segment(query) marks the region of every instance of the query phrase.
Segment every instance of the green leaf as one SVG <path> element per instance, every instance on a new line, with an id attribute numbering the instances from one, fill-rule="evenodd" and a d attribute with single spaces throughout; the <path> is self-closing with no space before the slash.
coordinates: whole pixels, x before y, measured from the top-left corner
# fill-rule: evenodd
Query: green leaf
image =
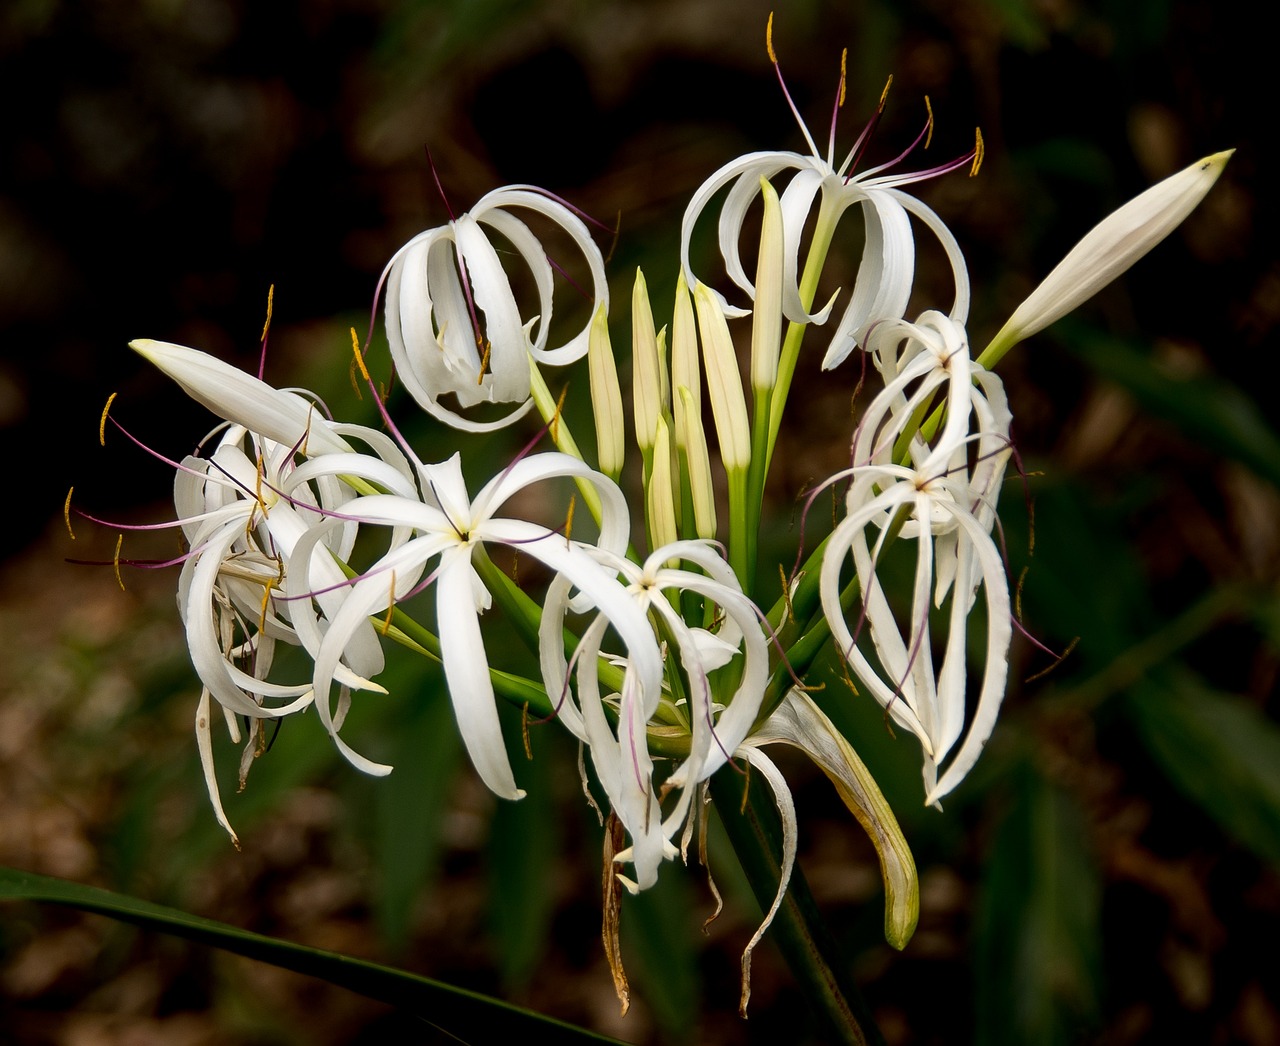
<path id="1" fill-rule="evenodd" d="M 245 931 L 219 922 L 93 887 L 7 868 L 0 868 L 0 900 L 26 900 L 62 905 L 177 936 L 334 983 L 362 995 L 398 1007 L 458 1036 L 461 1041 L 511 1041 L 520 1036 L 548 1036 L 550 1041 L 616 1043 L 617 1041 L 485 996 L 385 966 Z"/>
<path id="2" fill-rule="evenodd" d="M 441 833 L 447 808 L 448 791 L 460 762 L 461 744 L 448 698 L 439 682 L 438 671 L 418 680 L 413 697 L 397 682 L 393 691 L 405 694 L 408 707 L 391 747 L 390 760 L 395 770 L 373 790 L 375 825 L 373 856 L 378 878 L 375 899 L 375 914 L 382 939 L 394 954 L 405 946 L 417 897 L 434 876 L 441 850 Z"/>
<path id="3" fill-rule="evenodd" d="M 1212 691 L 1188 676 L 1173 679 L 1169 686 L 1145 685 L 1133 691 L 1125 706 L 1141 738 L 1174 785 L 1220 825 L 1223 831 L 1267 861 L 1280 863 L 1280 728 L 1257 707 L 1242 699 Z"/>
<path id="4" fill-rule="evenodd" d="M 637 895 L 623 894 L 621 936 L 627 972 L 642 987 L 641 995 L 671 1042 L 692 1042 L 699 1013 L 701 990 L 693 932 L 707 916 L 695 910 L 689 880 L 680 874 L 662 874 L 655 885 Z"/>
<path id="5" fill-rule="evenodd" d="M 1270 425 L 1254 400 L 1243 389 L 1210 374 L 1172 375 L 1132 344 L 1064 321 L 1060 327 L 1069 350 L 1099 375 L 1121 386 L 1146 410 L 1174 424 L 1186 438 L 1221 456 L 1236 460 L 1280 487 L 1280 437 Z"/>
<path id="6" fill-rule="evenodd" d="M 1008 776 L 1005 793 L 1011 804 L 1000 824 L 985 865 L 975 923 L 977 1043 L 995 1046 L 1034 1043 L 1046 1045 L 1083 1042 L 1096 1025 L 1100 983 L 1099 875 L 1092 855 L 1086 847 L 1085 820 L 1072 798 L 1045 780 L 1028 761 L 1022 763 Z"/>
<path id="7" fill-rule="evenodd" d="M 522 748 L 518 730 L 504 732 L 511 763 L 526 794 L 519 802 L 499 801 L 495 810 L 489 837 L 490 901 L 490 928 L 496 940 L 504 985 L 513 988 L 526 984 L 544 954 L 555 909 L 554 872 L 559 854 L 557 809 L 552 787 L 551 766 L 570 763 L 574 756 L 561 751 L 549 751 L 560 738 L 549 735 L 546 730 L 534 731 L 531 737 L 535 758 L 528 761 Z"/>

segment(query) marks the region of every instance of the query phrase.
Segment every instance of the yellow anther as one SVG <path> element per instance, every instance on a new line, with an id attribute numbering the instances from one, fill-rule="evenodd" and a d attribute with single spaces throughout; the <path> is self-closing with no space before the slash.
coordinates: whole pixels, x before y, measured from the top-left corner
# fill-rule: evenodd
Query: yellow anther
<path id="1" fill-rule="evenodd" d="M 523 705 L 521 719 L 521 728 L 523 745 L 527 760 L 532 761 L 533 757 L 529 728 L 529 707 L 527 702 Z"/>
<path id="2" fill-rule="evenodd" d="M 274 284 L 269 285 L 265 320 L 260 339 L 265 341 L 271 324 L 274 292 Z"/>
<path id="3" fill-rule="evenodd" d="M 766 32 L 766 46 L 769 59 L 772 64 L 777 64 L 777 59 L 772 40 L 773 11 L 771 11 L 768 17 Z"/>
<path id="4" fill-rule="evenodd" d="M 576 503 L 576 495 L 572 495 L 568 507 L 564 531 L 566 542 L 566 547 L 568 546 L 571 538 L 571 533 L 572 525 Z"/>
<path id="5" fill-rule="evenodd" d="M 785 620 L 790 621 L 795 620 L 791 598 L 791 589 L 788 577 L 782 565 L 778 563 L 778 567 L 785 609 Z"/>
<path id="6" fill-rule="evenodd" d="M 272 582 L 267 582 L 263 584 L 264 593 L 260 609 L 258 625 L 258 629 L 260 633 L 265 632 L 267 616 L 271 593 L 274 586 Z"/>
<path id="7" fill-rule="evenodd" d="M 396 604 L 395 601 L 395 573 L 392 572 L 390 583 L 389 600 L 389 605 L 386 614 L 382 623 L 381 631 L 384 636 L 389 633 Z"/>
<path id="8" fill-rule="evenodd" d="M 981 166 L 985 153 L 985 147 L 980 127 L 975 129 L 975 147 L 974 158 L 971 166 L 970 177 L 976 176 Z"/>
<path id="9" fill-rule="evenodd" d="M 563 405 L 567 396 L 567 384 L 562 390 L 557 400 L 553 415 L 549 424 L 548 429 L 553 441 L 558 443 L 558 427 L 562 413 Z"/>
<path id="10" fill-rule="evenodd" d="M 268 516 L 268 507 L 263 497 L 264 469 L 263 459 L 261 453 L 259 453 L 256 460 L 255 491 L 255 498 L 259 507 L 261 507 L 264 519 Z"/>
<path id="11" fill-rule="evenodd" d="M 845 101 L 847 89 L 847 57 L 848 53 L 847 48 L 842 49 L 839 88 L 839 93 L 837 103 L 837 108 L 842 107 Z"/>
<path id="12" fill-rule="evenodd" d="M 69 490 L 64 503 L 64 519 L 70 536 L 72 540 L 76 539 L 71 525 L 70 514 L 71 504 L 74 487 L 73 485 Z"/>
<path id="13" fill-rule="evenodd" d="M 481 385 L 485 376 L 489 373 L 489 365 L 492 349 L 492 345 L 491 341 L 485 341 L 483 344 L 484 349 L 480 364 L 480 367 L 477 379 L 477 385 Z M 477 344 L 480 344 L 479 339 Z"/>
<path id="14" fill-rule="evenodd" d="M 353 326 L 350 330 L 352 342 L 354 363 L 365 381 L 371 383 L 371 379 L 364 362 L 356 330 Z"/>
<path id="15" fill-rule="evenodd" d="M 357 368 L 354 358 L 349 364 L 348 371 L 350 384 L 358 400 L 362 401 L 363 397 L 359 382 L 357 379 Z"/>
<path id="16" fill-rule="evenodd" d="M 105 404 L 100 418 L 99 431 L 99 437 L 100 445 L 105 446 L 105 427 L 111 406 L 118 394 L 113 392 L 108 398 Z"/>
<path id="17" fill-rule="evenodd" d="M 120 554 L 123 542 L 123 532 L 118 537 L 113 559 L 113 566 L 116 579 L 122 591 L 126 591 L 120 572 Z"/>
<path id="18" fill-rule="evenodd" d="M 924 97 L 927 113 L 927 122 L 926 139 L 923 148 L 927 149 L 931 143 L 934 126 L 934 118 L 929 97 L 926 93 Z"/>
<path id="19" fill-rule="evenodd" d="M 880 97 L 878 105 L 878 112 L 882 112 L 886 104 L 887 97 L 893 82 L 893 76 L 890 74 Z"/>

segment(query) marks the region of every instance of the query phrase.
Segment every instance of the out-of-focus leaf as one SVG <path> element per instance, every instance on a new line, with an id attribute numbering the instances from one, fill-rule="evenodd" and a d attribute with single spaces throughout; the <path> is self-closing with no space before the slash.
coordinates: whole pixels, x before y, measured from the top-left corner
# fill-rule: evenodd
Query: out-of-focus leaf
<path id="1" fill-rule="evenodd" d="M 249 932 L 218 922 L 94 887 L 0 867 L 0 900 L 27 900 L 62 905 L 177 936 L 328 981 L 365 996 L 396 1006 L 458 1036 L 461 1041 L 513 1041 L 518 1038 L 548 1036 L 550 1042 L 610 1042 L 614 1040 L 482 995 L 378 964 Z"/>
<path id="2" fill-rule="evenodd" d="M 693 909 L 688 878 L 672 867 L 660 875 L 656 885 L 635 896 L 623 894 L 621 938 L 627 973 L 641 990 L 632 997 L 643 999 L 650 1009 L 670 1042 L 690 1042 L 697 1025 L 701 988 L 693 935 L 706 917 Z"/>
<path id="3" fill-rule="evenodd" d="M 1269 862 L 1280 862 L 1280 728 L 1255 706 L 1237 697 L 1214 692 L 1186 675 L 1171 679 L 1168 685 L 1147 684 L 1133 691 L 1125 706 L 1144 743 L 1176 786 L 1221 826 L 1222 830 Z"/>
<path id="4" fill-rule="evenodd" d="M 1143 408 L 1173 424 L 1187 438 L 1224 457 L 1238 461 L 1262 477 L 1280 487 L 1280 436 L 1272 429 L 1254 400 L 1242 389 L 1210 374 L 1174 375 L 1154 363 L 1150 357 L 1118 338 L 1064 323 L 1066 347 L 1098 374 L 1124 388 Z"/>
<path id="5" fill-rule="evenodd" d="M 498 946 L 498 956 L 504 984 L 515 988 L 526 982 L 544 953 L 556 901 L 554 873 L 559 855 L 559 833 L 550 770 L 553 763 L 568 763 L 574 757 L 562 751 L 551 751 L 555 739 L 542 730 L 530 740 L 537 744 L 532 761 L 527 759 L 518 738 L 507 732 L 508 754 L 521 786 L 527 793 L 519 802 L 498 801 L 492 822 L 489 843 L 490 894 L 490 927 Z"/>
<path id="6" fill-rule="evenodd" d="M 1031 764 L 1024 762 L 1011 773 L 1007 793 L 1010 806 L 999 826 L 986 861 L 976 921 L 976 963 L 977 1042 L 986 1046 L 1034 1043 L 1045 1046 L 1080 1042 L 1096 1022 L 1100 983 L 1099 881 L 1096 865 L 1086 846 L 1085 818 L 1070 797 L 1042 778 Z"/>
<path id="7" fill-rule="evenodd" d="M 449 701 L 440 686 L 432 693 L 423 692 L 431 681 L 425 678 L 417 684 L 418 693 L 407 698 L 412 707 L 394 741 L 390 759 L 396 769 L 374 788 L 376 829 L 373 839 L 373 856 L 378 875 L 375 910 L 381 938 L 394 953 L 400 950 L 406 942 L 415 900 L 433 876 L 439 861 L 441 832 L 449 787 L 459 763 L 461 745 Z"/>

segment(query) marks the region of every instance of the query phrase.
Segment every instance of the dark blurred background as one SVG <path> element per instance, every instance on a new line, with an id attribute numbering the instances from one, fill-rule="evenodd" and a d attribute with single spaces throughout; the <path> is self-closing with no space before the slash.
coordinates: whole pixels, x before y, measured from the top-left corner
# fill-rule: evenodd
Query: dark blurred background
<path id="1" fill-rule="evenodd" d="M 26 484 L 9 523 L 0 615 L 0 862 L 143 894 L 255 929 L 396 962 L 637 1041 L 740 1042 L 806 1034 L 785 968 L 761 947 L 750 1022 L 735 1018 L 737 957 L 758 916 L 740 885 L 711 939 L 691 931 L 711 910 L 700 874 L 665 868 L 663 887 L 628 911 L 638 1002 L 619 1022 L 598 946 L 598 831 L 578 808 L 572 748 L 551 737 L 528 803 L 496 808 L 462 766 L 434 675 L 406 677 L 432 699 L 354 724 L 377 743 L 409 746 L 392 784 L 354 780 L 318 731 L 290 730 L 228 809 L 246 844 L 235 856 L 208 815 L 188 733 L 194 689 L 172 609 L 172 575 L 132 574 L 122 594 L 109 573 L 62 560 L 110 556 L 115 536 L 80 522 L 74 548 L 60 520 L 64 494 L 107 518 L 164 518 L 169 473 L 117 437 L 97 447 L 98 413 L 110 391 L 129 429 L 167 454 L 183 454 L 212 423 L 125 347 L 138 336 L 186 343 L 255 369 L 268 286 L 276 290 L 267 379 L 311 387 L 370 421 L 346 388 L 347 327 L 364 331 L 378 273 L 401 242 L 449 216 L 433 184 L 427 149 L 456 212 L 499 184 L 533 182 L 621 229 L 609 268 L 620 303 L 636 264 L 645 266 L 657 311 L 669 314 L 680 214 L 691 191 L 717 166 L 749 149 L 805 148 L 764 53 L 765 3 L 494 0 L 333 0 L 269 4 L 215 0 L 6 0 L 0 19 L 0 450 Z M 1267 380 L 1280 309 L 1276 203 L 1262 182 L 1277 157 L 1267 115 L 1273 48 L 1236 2 L 1027 0 L 792 2 L 776 5 L 774 42 L 794 100 L 823 142 L 843 46 L 851 85 L 838 139 L 847 150 L 892 73 L 893 92 L 866 162 L 891 160 L 922 127 L 926 94 L 938 122 L 923 167 L 964 153 L 982 126 L 985 167 L 919 187 L 965 246 L 976 290 L 970 330 L 979 346 L 1088 226 L 1151 183 L 1211 151 L 1237 149 L 1224 177 L 1189 222 L 1114 288 L 1004 361 L 1027 483 L 1011 482 L 1006 536 L 1028 630 L 1054 651 L 1080 644 L 1053 674 L 1012 688 L 1000 732 L 945 814 L 919 810 L 918 752 L 886 740 L 877 710 L 833 706 L 884 783 L 922 868 L 922 927 L 903 955 L 882 944 L 874 855 L 822 781 L 795 765 L 804 865 L 891 1042 L 1280 1042 L 1276 966 L 1259 963 L 1280 928 L 1280 734 L 1277 729 L 1280 412 Z M 45 1043 L 437 1041 L 348 993 L 88 919 L 11 907 L 0 915 L 0 1041 Z M 780 506 L 846 457 L 849 385 L 814 375 L 773 491 Z M 920 308 L 950 299 L 934 258 L 923 247 Z M 1014 656 L 1017 680 L 1049 665 L 1028 642 Z M 716 271 L 708 237 L 699 272 Z M 1035 557 L 1026 519 L 1035 501 Z"/>

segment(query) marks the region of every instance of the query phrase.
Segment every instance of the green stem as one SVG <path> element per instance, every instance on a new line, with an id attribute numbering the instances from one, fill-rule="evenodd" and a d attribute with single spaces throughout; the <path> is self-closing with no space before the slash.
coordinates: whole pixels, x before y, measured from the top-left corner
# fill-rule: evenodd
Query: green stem
<path id="1" fill-rule="evenodd" d="M 770 409 L 767 448 L 762 473 L 767 475 L 780 427 L 783 410 L 798 361 L 799 354 L 807 324 L 792 322 L 788 327 L 780 355 L 777 378 L 773 391 Z M 831 202 L 833 198 L 824 193 L 821 200 L 814 233 L 798 288 L 801 304 L 807 312 L 811 309 L 821 271 L 827 257 L 840 213 Z"/>
<path id="2" fill-rule="evenodd" d="M 884 1044 L 865 1001 L 847 976 L 847 966 L 797 864 L 793 869 L 786 894 L 769 930 L 813 1010 L 825 1026 L 825 1041 L 875 1046 Z M 756 777 L 751 778 L 744 805 L 742 776 L 731 764 L 718 771 L 709 782 L 717 811 L 762 910 L 768 910 L 776 895 L 781 873 L 781 825 L 767 787 Z"/>

